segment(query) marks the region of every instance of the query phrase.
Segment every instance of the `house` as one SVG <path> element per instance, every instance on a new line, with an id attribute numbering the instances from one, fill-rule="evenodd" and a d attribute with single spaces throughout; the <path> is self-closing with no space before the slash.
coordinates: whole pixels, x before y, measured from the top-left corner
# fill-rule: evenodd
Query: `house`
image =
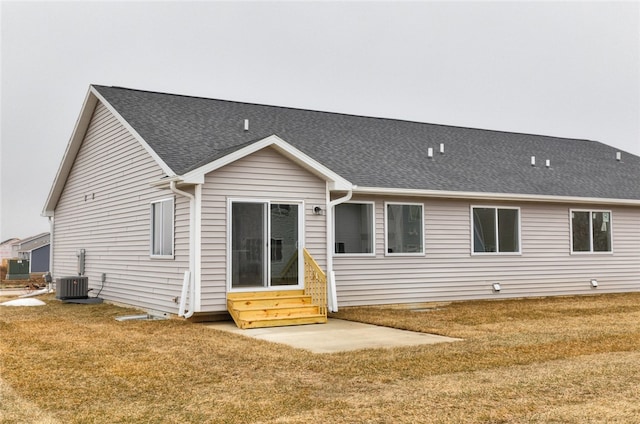
<path id="1" fill-rule="evenodd" d="M 28 259 L 28 253 L 33 249 L 47 245 L 50 243 L 50 235 L 47 231 L 47 233 L 42 233 L 26 238 L 20 240 L 13 245 L 12 257 L 23 259 Z"/>
<path id="2" fill-rule="evenodd" d="M 639 291 L 640 282 L 640 158 L 595 141 L 493 131 L 244 103 L 91 85 L 43 211 L 51 223 L 54 277 L 77 274 L 77 253 L 83 250 L 88 284 L 108 300 L 160 312 L 184 315 L 222 313 L 233 307 L 232 300 L 268 293 L 276 297 L 307 288 L 305 273 L 326 274 L 329 311 L 342 306 L 417 303 L 436 301 Z"/>
<path id="3" fill-rule="evenodd" d="M 17 238 L 10 238 L 0 243 L 0 260 L 4 261 L 5 259 L 9 259 L 14 258 L 13 253 L 13 246 L 21 240 Z"/>
<path id="4" fill-rule="evenodd" d="M 13 246 L 13 257 L 20 259 L 29 261 L 29 273 L 43 273 L 49 271 L 50 251 L 50 233 L 42 233 L 37 235 L 27 238 L 21 240 Z"/>
<path id="5" fill-rule="evenodd" d="M 19 242 L 19 238 L 10 238 L 0 243 L 0 261 L 1 265 L 0 270 L 0 281 L 5 280 L 9 265 L 9 260 L 13 258 L 13 245 Z"/>
<path id="6" fill-rule="evenodd" d="M 12 238 L 0 244 L 0 254 L 3 262 L 3 266 L 11 268 L 18 267 L 9 272 L 11 279 L 28 279 L 30 273 L 43 273 L 49 271 L 50 251 L 50 237 L 49 233 L 43 233 L 23 239 Z M 9 259 L 14 259 L 18 262 L 10 266 Z M 15 273 L 19 267 L 19 273 Z"/>

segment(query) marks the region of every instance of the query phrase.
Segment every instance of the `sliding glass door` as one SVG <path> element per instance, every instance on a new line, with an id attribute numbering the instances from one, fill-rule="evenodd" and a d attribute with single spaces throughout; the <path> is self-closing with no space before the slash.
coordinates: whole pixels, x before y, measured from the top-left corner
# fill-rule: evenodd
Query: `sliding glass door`
<path id="1" fill-rule="evenodd" d="M 231 227 L 230 233 L 231 281 L 231 289 L 256 288 L 266 288 L 278 286 L 296 286 L 301 284 L 301 245 L 300 241 L 302 204 L 261 201 L 230 201 Z"/>
<path id="2" fill-rule="evenodd" d="M 264 253 L 266 245 L 266 223 L 264 217 L 265 204 L 259 203 L 233 202 L 232 207 L 231 241 L 232 259 L 232 287 L 236 288 L 245 287 L 258 287 L 265 286 L 265 272 Z"/>

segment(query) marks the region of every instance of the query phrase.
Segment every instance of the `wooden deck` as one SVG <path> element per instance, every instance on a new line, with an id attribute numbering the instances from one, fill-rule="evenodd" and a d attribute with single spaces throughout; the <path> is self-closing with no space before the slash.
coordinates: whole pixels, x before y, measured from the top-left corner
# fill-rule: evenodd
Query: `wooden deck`
<path id="1" fill-rule="evenodd" d="M 305 295 L 304 290 L 284 290 L 280 291 L 256 292 L 227 293 L 227 308 L 237 326 L 242 329 L 310 324 L 327 323 L 327 318 L 320 306 L 313 304 L 311 295 Z"/>

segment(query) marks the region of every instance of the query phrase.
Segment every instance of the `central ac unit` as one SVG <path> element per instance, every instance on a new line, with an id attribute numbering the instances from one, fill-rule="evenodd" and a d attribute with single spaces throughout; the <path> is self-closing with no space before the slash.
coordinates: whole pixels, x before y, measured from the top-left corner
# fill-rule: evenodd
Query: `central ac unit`
<path id="1" fill-rule="evenodd" d="M 82 276 L 73 276 L 71 277 L 62 277 L 56 279 L 56 299 L 88 299 L 88 277 Z"/>

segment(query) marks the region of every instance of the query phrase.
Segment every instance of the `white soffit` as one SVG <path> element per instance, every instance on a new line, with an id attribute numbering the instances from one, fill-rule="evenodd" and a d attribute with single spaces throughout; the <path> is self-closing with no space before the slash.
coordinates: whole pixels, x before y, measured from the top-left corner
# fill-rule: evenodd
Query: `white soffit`
<path id="1" fill-rule="evenodd" d="M 494 193 L 451 191 L 409 189 L 366 187 L 354 186 L 353 190 L 354 194 L 372 194 L 377 195 L 400 196 L 459 199 L 503 201 L 532 202 L 565 203 L 580 204 L 605 204 L 629 206 L 640 206 L 640 200 L 630 199 L 602 198 L 569 196 L 538 195 L 530 194 Z"/>

